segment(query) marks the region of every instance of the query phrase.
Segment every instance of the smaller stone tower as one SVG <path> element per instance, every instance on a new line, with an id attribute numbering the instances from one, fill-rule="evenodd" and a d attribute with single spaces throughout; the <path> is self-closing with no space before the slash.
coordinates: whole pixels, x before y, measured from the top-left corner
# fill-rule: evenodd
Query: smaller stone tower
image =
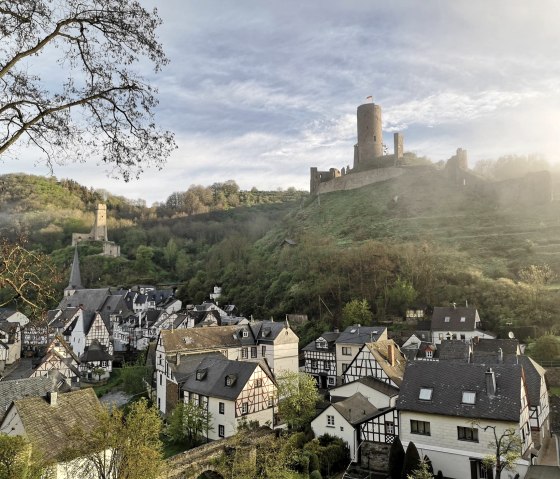
<path id="1" fill-rule="evenodd" d="M 395 160 L 397 161 L 402 159 L 404 154 L 403 137 L 402 133 L 396 132 L 398 133 L 394 133 L 394 150 Z"/>
<path id="2" fill-rule="evenodd" d="M 101 204 L 100 202 L 97 206 L 94 223 L 90 235 L 93 240 L 98 241 L 108 241 L 107 230 L 107 208 L 106 204 Z"/>
<path id="3" fill-rule="evenodd" d="M 359 169 L 363 164 L 372 163 L 374 159 L 383 156 L 382 118 L 382 113 L 381 106 L 371 103 L 366 103 L 357 107 L 357 143 L 355 151 L 354 168 Z"/>

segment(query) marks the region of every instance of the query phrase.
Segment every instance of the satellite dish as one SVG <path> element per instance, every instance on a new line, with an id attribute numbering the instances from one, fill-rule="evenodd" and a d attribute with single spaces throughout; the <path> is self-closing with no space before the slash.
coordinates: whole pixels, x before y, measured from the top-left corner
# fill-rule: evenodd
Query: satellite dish
<path id="1" fill-rule="evenodd" d="M 511 330 L 509 333 L 508 331 L 508 336 L 510 339 L 514 339 L 515 337 L 513 332 Z"/>

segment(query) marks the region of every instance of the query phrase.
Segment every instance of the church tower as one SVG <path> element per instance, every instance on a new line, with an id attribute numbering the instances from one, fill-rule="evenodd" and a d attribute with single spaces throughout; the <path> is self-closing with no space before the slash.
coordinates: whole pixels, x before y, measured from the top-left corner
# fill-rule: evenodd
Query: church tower
<path id="1" fill-rule="evenodd" d="M 64 296 L 71 296 L 76 290 L 80 289 L 84 289 L 81 280 L 78 252 L 77 246 L 75 246 L 74 256 L 73 260 L 72 267 L 70 274 L 69 284 L 64 291 Z"/>

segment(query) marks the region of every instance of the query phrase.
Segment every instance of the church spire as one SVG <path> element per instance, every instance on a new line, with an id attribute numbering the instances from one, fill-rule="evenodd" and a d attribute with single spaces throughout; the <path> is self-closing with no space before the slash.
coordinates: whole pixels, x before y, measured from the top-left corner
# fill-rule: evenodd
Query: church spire
<path id="1" fill-rule="evenodd" d="M 83 286 L 81 280 L 78 252 L 77 245 L 75 247 L 73 262 L 68 286 L 65 289 L 65 295 L 67 296 L 72 295 L 74 291 L 79 289 L 83 289 Z"/>

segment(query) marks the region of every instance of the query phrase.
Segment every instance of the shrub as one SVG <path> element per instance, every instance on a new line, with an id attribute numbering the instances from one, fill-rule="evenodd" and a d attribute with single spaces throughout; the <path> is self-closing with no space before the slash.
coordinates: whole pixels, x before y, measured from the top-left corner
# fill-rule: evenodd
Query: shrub
<path id="1" fill-rule="evenodd" d="M 313 470 L 309 476 L 309 479 L 322 479 L 322 476 L 320 472 L 321 471 L 315 470 L 314 471 Z"/>

